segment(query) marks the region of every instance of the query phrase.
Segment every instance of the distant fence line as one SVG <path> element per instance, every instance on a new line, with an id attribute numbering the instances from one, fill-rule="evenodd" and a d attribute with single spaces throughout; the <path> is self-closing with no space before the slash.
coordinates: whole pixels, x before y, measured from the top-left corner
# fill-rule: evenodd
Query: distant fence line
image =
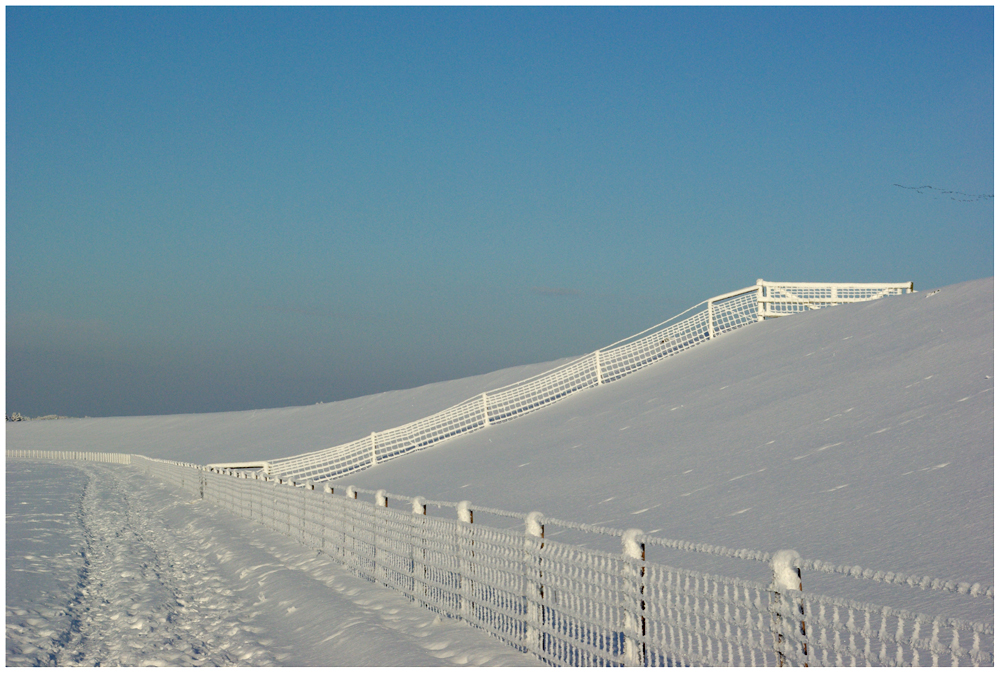
<path id="1" fill-rule="evenodd" d="M 123 464 L 131 464 L 131 454 L 126 454 L 102 452 L 69 451 L 24 450 L 14 449 L 6 449 L 6 459 L 16 458 L 40 460 L 76 460 Z"/>
<path id="2" fill-rule="evenodd" d="M 456 436 L 466 434 L 534 412 L 580 391 L 618 380 L 659 361 L 709 341 L 723 334 L 765 319 L 842 304 L 866 301 L 913 291 L 913 283 L 778 283 L 758 279 L 758 284 L 711 298 L 653 327 L 549 371 L 500 388 L 482 393 L 428 417 L 327 449 L 249 464 L 262 468 L 268 473 L 298 480 L 309 479 L 321 481 L 343 477 Z M 219 467 L 238 466 L 219 463 Z"/>
<path id="3" fill-rule="evenodd" d="M 441 502 L 366 489 L 293 481 L 256 472 L 227 470 L 125 454 L 112 462 L 129 463 L 151 476 L 329 555 L 359 576 L 401 592 L 420 605 L 481 628 L 511 646 L 553 665 L 838 665 L 994 665 L 994 628 L 992 623 L 923 614 L 805 591 L 803 571 L 837 575 L 845 579 L 896 585 L 910 589 L 953 593 L 993 603 L 993 585 L 909 575 L 801 559 L 795 551 L 763 552 L 658 538 L 635 529 L 622 530 L 563 521 L 539 514 L 510 512 L 463 502 Z M 746 574 L 763 564 L 770 569 L 770 582 L 682 569 L 648 559 L 647 552 L 657 548 L 734 559 L 752 564 Z M 595 550 L 546 537 L 546 526 L 572 529 L 619 539 L 621 553 Z M 101 453 L 7 451 L 7 458 L 94 460 Z M 486 515 L 512 521 L 513 527 L 497 527 L 474 522 Z M 429 506 L 452 511 L 451 517 L 427 515 Z"/>

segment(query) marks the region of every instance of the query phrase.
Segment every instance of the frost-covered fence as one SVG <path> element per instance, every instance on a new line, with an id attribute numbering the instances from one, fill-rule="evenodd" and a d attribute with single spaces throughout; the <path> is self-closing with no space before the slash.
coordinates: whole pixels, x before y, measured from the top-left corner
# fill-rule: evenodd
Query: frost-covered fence
<path id="1" fill-rule="evenodd" d="M 483 393 L 433 415 L 396 428 L 372 433 L 355 441 L 318 451 L 267 461 L 267 472 L 291 479 L 322 481 L 345 476 L 448 439 L 511 420 L 545 407 L 577 392 L 615 381 L 661 360 L 707 342 L 721 335 L 764 319 L 815 308 L 875 299 L 912 290 L 912 283 L 866 284 L 773 283 L 758 279 L 758 284 L 711 298 L 653 327 L 549 371 L 510 385 Z"/>
<path id="2" fill-rule="evenodd" d="M 205 468 L 196 464 L 148 458 L 144 456 L 132 454 L 131 459 L 131 464 L 157 479 L 178 487 L 202 498 Z"/>
<path id="3" fill-rule="evenodd" d="M 130 464 L 132 457 L 128 454 L 101 452 L 60 451 L 26 450 L 6 449 L 6 459 L 56 460 L 76 460 L 100 462 L 123 464 Z"/>
<path id="4" fill-rule="evenodd" d="M 785 316 L 797 313 L 841 304 L 868 301 L 885 297 L 913 292 L 913 283 L 881 284 L 842 284 L 797 282 L 783 283 L 758 279 L 758 314 L 760 319 Z"/>
<path id="5" fill-rule="evenodd" d="M 555 665 L 994 665 L 993 622 L 925 614 L 809 591 L 809 584 L 827 576 L 862 585 L 846 593 L 867 595 L 884 586 L 958 596 L 992 615 L 994 586 L 890 573 L 803 559 L 797 553 L 734 549 L 659 538 L 634 530 L 617 530 L 558 520 L 541 514 L 509 512 L 462 502 L 440 502 L 377 491 L 288 480 L 259 473 L 212 469 L 134 457 L 133 464 L 208 501 L 338 559 L 355 574 L 399 591 L 419 604 L 482 629 L 510 645 Z M 680 567 L 657 556 L 686 553 L 701 568 L 721 560 L 744 569 L 730 574 Z M 552 529 L 587 533 L 606 543 L 590 547 L 553 540 Z"/>

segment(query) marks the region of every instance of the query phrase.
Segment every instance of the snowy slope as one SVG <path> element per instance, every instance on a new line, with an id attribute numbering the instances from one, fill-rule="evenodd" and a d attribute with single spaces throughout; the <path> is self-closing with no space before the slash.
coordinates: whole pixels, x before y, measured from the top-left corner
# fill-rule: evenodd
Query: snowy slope
<path id="1" fill-rule="evenodd" d="M 624 528 L 634 526 L 672 538 L 768 550 L 794 548 L 806 557 L 935 576 L 993 580 L 993 284 L 990 278 L 948 287 L 931 296 L 926 292 L 818 311 L 750 326 L 611 385 L 587 391 L 516 422 L 491 428 L 350 477 L 355 485 L 442 500 L 460 500 L 519 511 L 539 510 L 552 517 Z"/>
<path id="2" fill-rule="evenodd" d="M 750 326 L 610 385 L 583 392 L 528 417 L 452 440 L 350 477 L 355 485 L 442 500 L 460 500 L 519 511 L 537 510 L 563 519 L 656 531 L 673 538 L 768 550 L 790 547 L 811 558 L 942 577 L 993 581 L 993 281 L 988 279 L 873 302 L 828 309 Z M 337 444 L 432 413 L 474 394 L 540 372 L 557 363 L 550 363 L 328 405 L 224 414 L 32 422 L 7 425 L 8 448 L 124 451 L 201 462 L 291 454 Z"/>

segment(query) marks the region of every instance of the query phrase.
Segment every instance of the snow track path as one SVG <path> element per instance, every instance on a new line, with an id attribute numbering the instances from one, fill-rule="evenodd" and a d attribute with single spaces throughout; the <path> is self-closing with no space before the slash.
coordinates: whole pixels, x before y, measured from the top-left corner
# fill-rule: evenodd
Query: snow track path
<path id="1" fill-rule="evenodd" d="M 395 594 L 348 574 L 331 559 L 245 521 L 237 520 L 208 504 L 159 485 L 130 468 L 89 463 L 49 464 L 14 461 L 7 463 L 7 665 L 462 665 L 532 665 L 538 662 L 465 625 L 438 618 Z"/>

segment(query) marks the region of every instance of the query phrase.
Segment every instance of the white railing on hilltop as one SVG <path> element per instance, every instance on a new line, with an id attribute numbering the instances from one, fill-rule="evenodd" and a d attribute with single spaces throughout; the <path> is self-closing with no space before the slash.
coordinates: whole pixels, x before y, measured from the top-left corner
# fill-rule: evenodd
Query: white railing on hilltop
<path id="1" fill-rule="evenodd" d="M 837 284 L 794 282 L 786 283 L 766 281 L 758 279 L 758 314 L 760 319 L 785 316 L 800 312 L 842 304 L 869 301 L 888 296 L 913 292 L 913 283 L 881 284 Z"/>
<path id="2" fill-rule="evenodd" d="M 617 380 L 663 359 L 704 343 L 718 336 L 762 320 L 810 309 L 869 300 L 912 291 L 913 283 L 860 284 L 856 283 L 777 283 L 759 280 L 756 285 L 713 297 L 653 327 L 556 368 L 516 383 L 483 393 L 428 417 L 392 429 L 374 432 L 363 438 L 327 449 L 266 461 L 265 472 L 297 480 L 310 479 L 322 481 L 343 477 L 413 451 L 420 450 L 453 437 L 466 434 L 531 413 L 577 392 Z"/>
<path id="3" fill-rule="evenodd" d="M 921 614 L 893 607 L 804 591 L 803 584 L 826 575 L 864 584 L 852 592 L 867 595 L 878 585 L 953 594 L 973 603 L 972 612 L 993 612 L 994 586 L 986 584 L 943 580 L 801 559 L 795 551 L 768 552 L 706 545 L 654 537 L 636 529 L 620 530 L 561 521 L 538 513 L 516 513 L 460 502 L 441 502 L 351 487 L 295 482 L 258 473 L 211 469 L 133 456 L 133 465 L 227 510 L 293 538 L 342 562 L 352 573 L 403 593 L 416 603 L 479 628 L 510 645 L 553 665 L 837 665 L 994 665 L 994 629 L 991 618 L 987 621 Z M 770 580 L 738 578 L 677 567 L 653 558 L 676 551 L 745 564 L 744 576 L 770 576 Z M 617 551 L 603 551 L 552 539 L 553 529 L 573 530 L 614 539 Z M 452 512 L 450 516 L 428 516 L 428 507 Z M 487 517 L 500 525 L 483 525 Z"/>

